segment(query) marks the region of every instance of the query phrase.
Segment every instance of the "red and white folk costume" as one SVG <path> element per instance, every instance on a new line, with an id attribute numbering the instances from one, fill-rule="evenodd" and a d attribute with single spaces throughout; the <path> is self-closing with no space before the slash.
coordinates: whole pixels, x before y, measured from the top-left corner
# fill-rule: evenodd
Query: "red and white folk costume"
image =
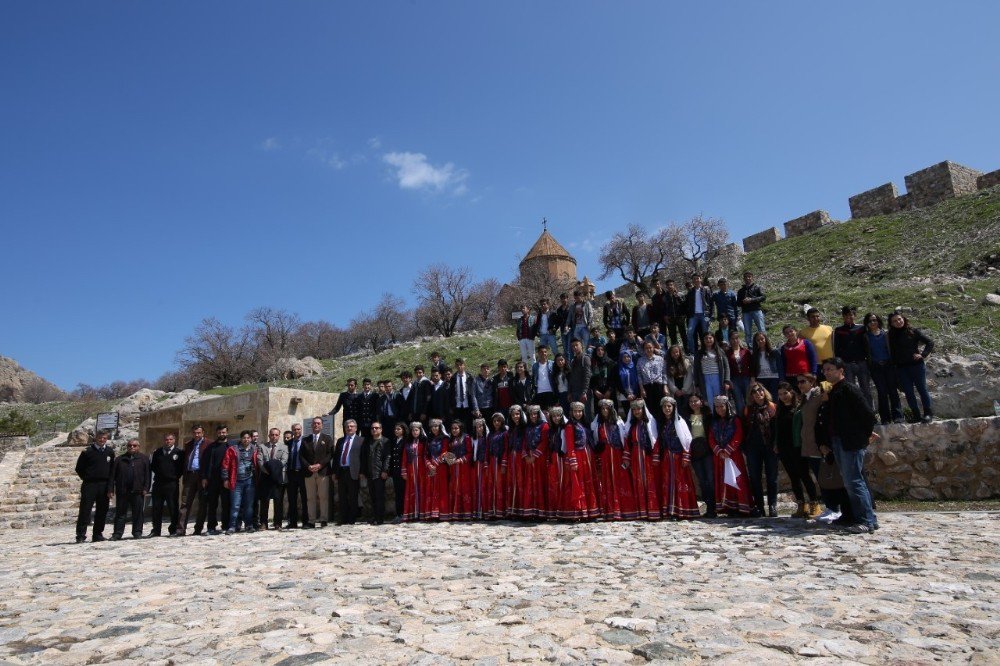
<path id="1" fill-rule="evenodd" d="M 473 500 L 473 518 L 480 521 L 488 517 L 484 515 L 484 509 L 486 505 L 485 486 L 488 480 L 489 464 L 489 432 L 485 419 L 479 418 L 473 421 L 473 432 L 471 438 L 472 451 L 470 455 L 472 474 Z"/>
<path id="2" fill-rule="evenodd" d="M 565 419 L 562 408 L 553 406 L 548 413 L 551 420 L 549 435 L 549 483 L 548 492 L 550 513 L 554 512 L 555 518 L 569 520 L 579 520 L 587 517 L 585 507 L 582 489 L 579 478 L 579 467 L 576 454 L 574 425 Z"/>
<path id="3" fill-rule="evenodd" d="M 625 424 L 618 415 L 613 400 L 601 400 L 598 405 L 598 413 L 591 425 L 592 439 L 597 458 L 600 481 L 600 491 L 599 502 L 604 520 L 626 520 L 635 519 L 637 515 L 630 474 L 624 466 L 625 443 L 627 436 Z"/>
<path id="4" fill-rule="evenodd" d="M 657 430 L 656 421 L 647 409 L 643 400 L 637 400 L 632 402 L 626 425 L 627 434 L 625 443 L 624 462 L 628 470 L 636 505 L 636 519 L 658 520 L 660 516 L 659 484 L 658 465 L 654 459 Z"/>
<path id="5" fill-rule="evenodd" d="M 449 446 L 450 460 L 448 467 L 448 515 L 450 520 L 457 521 L 472 520 L 474 511 L 474 471 L 472 463 L 473 444 L 470 436 L 462 432 L 462 426 L 458 421 L 451 425 L 451 437 Z"/>
<path id="6" fill-rule="evenodd" d="M 427 441 L 421 422 L 412 422 L 410 431 L 404 439 L 402 453 L 400 474 L 406 482 L 405 487 L 404 506 L 402 520 L 407 521 L 423 520 L 424 496 L 430 483 L 425 456 Z"/>
<path id="7" fill-rule="evenodd" d="M 601 511 L 599 507 L 600 481 L 597 471 L 597 458 L 593 448 L 589 430 L 584 422 L 585 407 L 583 403 L 573 402 L 570 406 L 570 417 L 568 421 L 572 427 L 573 441 L 578 469 L 578 476 L 581 489 L 583 517 L 591 519 L 601 517 Z"/>
<path id="8" fill-rule="evenodd" d="M 509 408 L 510 419 L 508 424 L 507 439 L 507 454 L 508 468 L 506 477 L 508 506 L 508 516 L 512 518 L 524 518 L 525 514 L 531 507 L 526 502 L 526 492 L 523 486 L 524 469 L 525 465 L 524 460 L 527 444 L 527 424 L 525 416 L 520 406 L 514 405 Z"/>
<path id="9" fill-rule="evenodd" d="M 425 450 L 425 464 L 428 470 L 428 486 L 424 495 L 423 520 L 446 520 L 450 518 L 448 506 L 449 493 L 448 488 L 448 467 L 444 460 L 444 455 L 449 449 L 450 441 L 443 431 L 443 426 L 441 420 L 433 418 L 430 422 L 431 432 Z"/>
<path id="10" fill-rule="evenodd" d="M 725 396 L 718 396 L 715 401 L 716 409 L 708 434 L 708 442 L 714 454 L 714 476 L 717 511 L 735 515 L 749 516 L 753 508 L 753 503 L 744 456 L 741 449 L 743 440 L 743 429 L 739 418 L 735 417 L 732 406 Z M 719 415 L 720 409 L 726 409 L 726 415 Z"/>
<path id="11" fill-rule="evenodd" d="M 546 454 L 548 450 L 549 426 L 538 405 L 527 406 L 528 419 L 521 461 L 521 476 L 520 483 L 522 512 L 519 517 L 531 519 L 544 519 L 550 517 L 546 493 L 547 483 Z"/>
<path id="12" fill-rule="evenodd" d="M 668 518 L 691 519 L 700 517 L 690 459 L 690 448 L 692 437 L 688 426 L 678 413 L 675 399 L 668 396 L 661 399 L 661 423 L 657 445 L 661 482 L 661 517 Z"/>

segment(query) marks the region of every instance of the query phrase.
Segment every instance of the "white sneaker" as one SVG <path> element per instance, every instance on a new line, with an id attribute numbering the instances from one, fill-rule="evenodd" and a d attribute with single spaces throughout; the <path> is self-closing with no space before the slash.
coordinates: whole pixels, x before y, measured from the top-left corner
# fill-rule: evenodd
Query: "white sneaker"
<path id="1" fill-rule="evenodd" d="M 816 518 L 817 521 L 829 524 L 841 517 L 841 512 L 833 511 L 829 509 L 825 509 L 823 513 Z"/>

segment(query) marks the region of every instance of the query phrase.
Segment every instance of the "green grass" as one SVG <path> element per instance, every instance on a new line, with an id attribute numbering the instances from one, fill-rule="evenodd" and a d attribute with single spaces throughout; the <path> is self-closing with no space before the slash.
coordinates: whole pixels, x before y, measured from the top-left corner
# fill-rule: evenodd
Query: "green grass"
<path id="1" fill-rule="evenodd" d="M 37 423 L 39 433 L 32 440 L 42 441 L 57 432 L 69 432 L 87 418 L 96 417 L 98 413 L 110 410 L 118 401 L 104 401 L 71 402 L 65 401 L 38 404 L 20 403 L 11 405 L 6 403 L 0 404 L 0 415 L 5 414 L 12 410 L 16 410 L 27 416 L 31 420 Z"/>
<path id="2" fill-rule="evenodd" d="M 453 368 L 455 357 L 465 358 L 468 372 L 477 373 L 479 364 L 486 362 L 495 368 L 496 361 L 502 358 L 507 359 L 512 368 L 515 361 L 519 359 L 519 353 L 512 325 L 466 335 L 460 334 L 450 338 L 434 338 L 426 342 L 410 342 L 375 355 L 355 356 L 320 361 L 327 372 L 320 378 L 268 382 L 268 386 L 301 388 L 307 390 L 338 392 L 344 390 L 348 378 L 356 378 L 360 381 L 366 376 L 376 382 L 382 379 L 393 379 L 398 388 L 399 384 L 398 377 L 403 370 L 412 370 L 416 364 L 429 365 L 429 358 L 432 351 L 439 351 L 448 366 Z M 210 389 L 207 393 L 221 395 L 231 395 L 255 390 L 259 384 L 245 384 L 239 386 Z"/>
<path id="3" fill-rule="evenodd" d="M 990 263 L 990 255 L 1000 255 L 1000 187 L 948 201 L 930 208 L 844 222 L 800 237 L 786 239 L 746 255 L 745 267 L 754 272 L 768 295 L 766 306 L 769 329 L 777 330 L 786 323 L 805 325 L 801 307 L 805 303 L 822 309 L 829 324 L 838 325 L 840 307 L 846 304 L 857 306 L 860 316 L 869 311 L 884 315 L 896 307 L 911 307 L 906 316 L 940 342 L 941 349 L 970 353 L 1000 352 L 1000 309 L 980 305 L 986 293 L 1000 290 L 1000 275 L 969 275 L 969 266 L 974 261 Z M 940 309 L 937 303 L 949 303 L 950 309 Z"/>

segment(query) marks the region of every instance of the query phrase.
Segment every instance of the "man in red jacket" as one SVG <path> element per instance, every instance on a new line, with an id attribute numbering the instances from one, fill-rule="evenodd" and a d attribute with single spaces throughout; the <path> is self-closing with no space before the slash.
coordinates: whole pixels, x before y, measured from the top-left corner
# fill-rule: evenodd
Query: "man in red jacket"
<path id="1" fill-rule="evenodd" d="M 225 452 L 222 463 L 223 487 L 231 492 L 231 505 L 229 526 L 225 534 L 230 535 L 236 532 L 241 518 L 246 532 L 251 533 L 255 531 L 253 524 L 253 515 L 255 483 L 260 464 L 258 447 L 252 445 L 252 430 L 243 430 L 240 436 L 240 442 L 236 445 L 230 445 Z"/>

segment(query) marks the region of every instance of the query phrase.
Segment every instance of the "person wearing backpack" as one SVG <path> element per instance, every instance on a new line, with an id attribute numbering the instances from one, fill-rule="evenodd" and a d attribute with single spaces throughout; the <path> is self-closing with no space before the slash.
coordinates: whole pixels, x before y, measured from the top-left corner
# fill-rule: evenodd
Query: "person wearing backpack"
<path id="1" fill-rule="evenodd" d="M 870 402 L 866 401 L 859 388 L 854 384 L 845 380 L 845 364 L 839 356 L 823 361 L 823 373 L 832 386 L 829 396 L 829 431 L 831 444 L 857 523 L 850 528 L 853 533 L 868 534 L 879 528 L 869 489 L 864 477 L 864 466 L 865 450 L 874 438 L 873 429 L 877 419 Z"/>

